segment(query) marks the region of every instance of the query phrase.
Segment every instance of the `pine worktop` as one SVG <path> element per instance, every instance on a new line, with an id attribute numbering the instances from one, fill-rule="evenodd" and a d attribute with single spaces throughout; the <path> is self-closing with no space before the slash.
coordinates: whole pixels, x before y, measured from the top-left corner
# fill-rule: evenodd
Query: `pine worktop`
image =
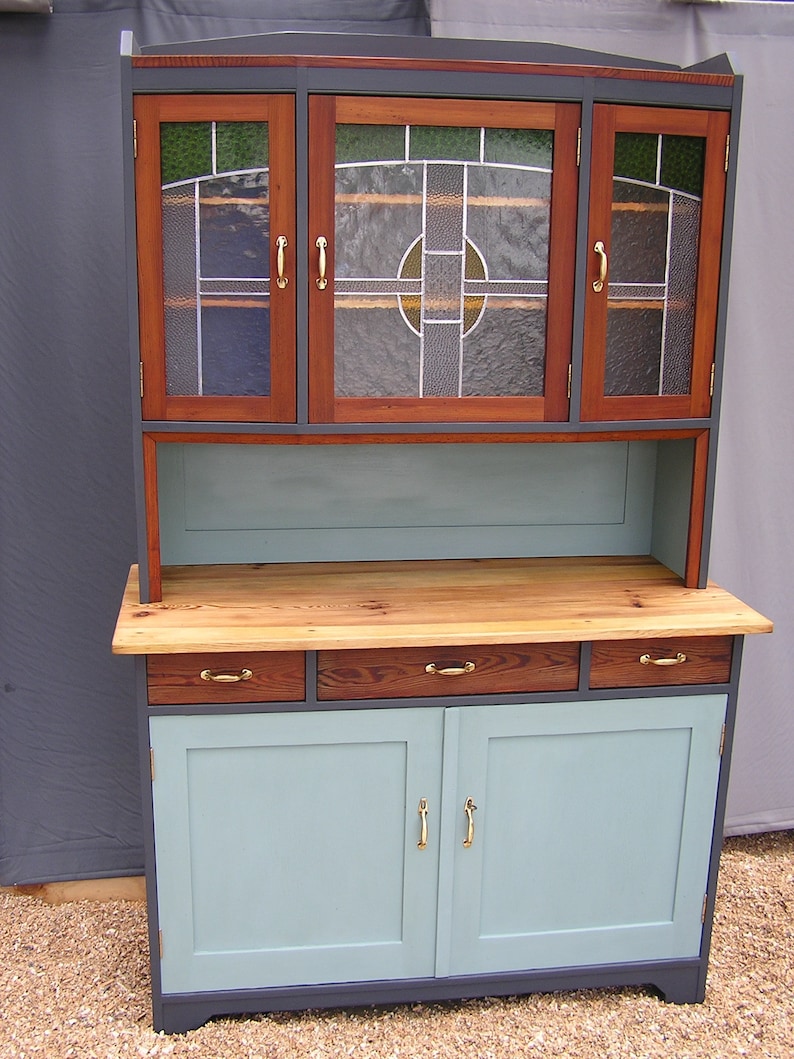
<path id="1" fill-rule="evenodd" d="M 140 604 L 137 566 L 132 566 L 113 641 L 113 652 L 120 654 L 194 653 L 212 651 L 320 649 L 578 641 L 772 632 L 772 622 L 712 582 L 704 589 L 685 588 L 678 576 L 648 556 L 619 557 L 541 558 L 193 566 L 163 568 L 163 602 Z"/>

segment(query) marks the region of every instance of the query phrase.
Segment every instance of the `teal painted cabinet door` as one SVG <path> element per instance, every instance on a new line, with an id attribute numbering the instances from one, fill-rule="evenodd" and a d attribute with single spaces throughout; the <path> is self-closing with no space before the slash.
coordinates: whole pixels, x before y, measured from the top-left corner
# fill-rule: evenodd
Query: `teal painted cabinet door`
<path id="1" fill-rule="evenodd" d="M 441 893 L 451 893 L 451 900 L 440 900 L 437 974 L 451 975 L 697 956 L 700 948 L 702 906 L 706 889 L 726 696 L 708 695 L 612 701 L 450 709 L 447 715 Z M 467 798 L 478 808 L 465 813 Z"/>
<path id="2" fill-rule="evenodd" d="M 159 921 L 162 932 L 162 986 L 165 993 L 376 979 L 431 976 L 434 972 L 439 843 L 440 779 L 444 710 L 416 709 L 258 715 L 156 716 L 149 721 L 155 776 L 153 784 Z M 428 802 L 428 844 L 421 850 L 420 798 Z"/>

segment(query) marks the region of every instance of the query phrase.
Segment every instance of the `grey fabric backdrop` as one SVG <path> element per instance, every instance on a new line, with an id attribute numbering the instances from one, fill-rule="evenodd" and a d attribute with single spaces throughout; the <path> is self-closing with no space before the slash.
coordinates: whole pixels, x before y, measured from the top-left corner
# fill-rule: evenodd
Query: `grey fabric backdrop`
<path id="1" fill-rule="evenodd" d="M 128 354 L 125 350 L 126 304 L 123 245 L 119 61 L 120 30 L 132 29 L 141 44 L 282 30 L 427 34 L 421 0 L 229 0 L 221 6 L 212 0 L 57 0 L 54 16 L 0 15 L 0 884 L 138 873 L 143 865 L 132 662 L 110 655 L 110 642 L 128 566 L 135 558 Z"/>
<path id="2" fill-rule="evenodd" d="M 420 0 L 308 0 L 291 3 L 289 20 L 273 0 L 227 0 L 220 18 L 215 0 L 57 0 L 54 16 L 0 15 L 0 884 L 137 873 L 143 865 L 131 661 L 110 656 L 109 643 L 128 564 L 135 560 L 122 226 L 118 67 L 120 29 L 133 29 L 142 44 L 287 29 L 426 33 Z M 747 74 L 746 114 L 742 136 L 723 432 L 720 451 L 712 576 L 777 621 L 778 633 L 748 643 L 728 819 L 732 832 L 794 826 L 794 778 L 790 764 L 794 717 L 788 707 L 794 667 L 787 523 L 792 498 L 792 360 L 788 349 L 794 303 L 788 292 L 791 151 L 789 126 L 794 90 L 788 71 L 794 51 L 794 12 L 785 4 L 733 3 L 703 7 L 658 0 L 512 0 L 433 0 L 430 10 L 435 35 L 537 39 L 688 64 L 729 49 Z"/>

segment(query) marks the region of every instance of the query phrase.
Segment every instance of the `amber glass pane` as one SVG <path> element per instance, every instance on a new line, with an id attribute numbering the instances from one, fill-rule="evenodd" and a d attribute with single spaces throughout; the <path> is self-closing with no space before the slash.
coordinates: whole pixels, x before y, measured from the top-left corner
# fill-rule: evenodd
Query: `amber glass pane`
<path id="1" fill-rule="evenodd" d="M 267 124 L 255 122 L 167 123 L 161 126 L 161 156 L 166 358 L 166 392 L 170 395 L 220 395 L 267 396 L 270 391 L 269 292 L 270 219 Z"/>
<path id="2" fill-rule="evenodd" d="M 339 396 L 542 396 L 544 379 L 549 227 L 553 134 L 549 131 L 413 126 L 340 126 L 337 131 L 335 278 L 335 389 Z"/>
<path id="3" fill-rule="evenodd" d="M 609 273 L 605 389 L 607 396 L 640 395 L 680 395 L 690 392 L 693 343 L 695 291 L 703 182 L 704 140 L 698 137 L 621 133 L 616 135 Z"/>

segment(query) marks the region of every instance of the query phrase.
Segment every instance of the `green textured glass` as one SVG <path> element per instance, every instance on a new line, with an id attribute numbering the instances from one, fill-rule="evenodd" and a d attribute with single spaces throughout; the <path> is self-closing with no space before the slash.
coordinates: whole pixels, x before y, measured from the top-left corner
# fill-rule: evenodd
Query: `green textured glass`
<path id="1" fill-rule="evenodd" d="M 616 133 L 615 140 L 614 175 L 655 184 L 656 180 L 659 136 L 657 134 L 641 133 Z"/>
<path id="2" fill-rule="evenodd" d="M 409 158 L 414 159 L 440 159 L 462 161 L 478 161 L 480 156 L 480 128 L 421 126 L 412 126 L 410 130 L 410 141 Z"/>
<path id="3" fill-rule="evenodd" d="M 336 125 L 336 160 L 338 164 L 369 161 L 402 160 L 405 156 L 405 125 Z"/>
<path id="4" fill-rule="evenodd" d="M 662 137 L 661 184 L 702 198 L 703 188 L 706 140 L 700 137 L 669 135 Z"/>
<path id="5" fill-rule="evenodd" d="M 484 157 L 486 162 L 536 167 L 550 170 L 552 166 L 553 140 L 553 132 L 549 130 L 507 129 L 490 129 L 485 130 L 485 146 Z"/>
<path id="6" fill-rule="evenodd" d="M 268 125 L 263 122 L 219 122 L 216 126 L 216 172 L 221 173 L 243 170 L 267 168 L 268 163 Z"/>
<path id="7" fill-rule="evenodd" d="M 186 179 L 209 174 L 212 170 L 212 135 L 210 122 L 181 122 L 179 123 L 163 123 L 160 127 L 161 157 L 161 181 L 163 185 Z"/>

